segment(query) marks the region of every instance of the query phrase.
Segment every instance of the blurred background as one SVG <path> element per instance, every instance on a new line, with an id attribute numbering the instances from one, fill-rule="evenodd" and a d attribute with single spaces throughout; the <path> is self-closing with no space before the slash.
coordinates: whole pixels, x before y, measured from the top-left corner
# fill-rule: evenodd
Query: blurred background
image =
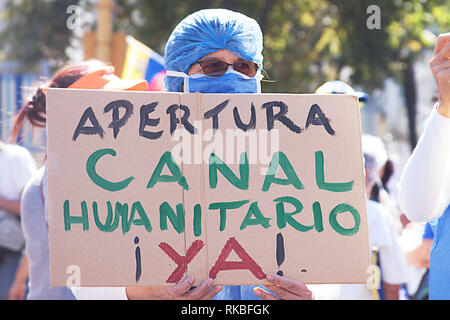
<path id="1" fill-rule="evenodd" d="M 187 15 L 203 8 L 225 8 L 241 12 L 259 21 L 264 35 L 264 70 L 271 81 L 263 82 L 262 92 L 311 93 L 325 81 L 340 79 L 370 95 L 370 101 L 361 108 L 363 132 L 379 136 L 384 141 L 398 173 L 415 145 L 423 127 L 423 122 L 431 110 L 436 91 L 428 65 L 437 34 L 450 31 L 450 4 L 448 0 L 361 0 L 347 1 L 325 0 L 167 0 L 161 1 L 113 0 L 0 0 L 0 139 L 7 141 L 11 127 L 11 120 L 38 84 L 50 78 L 52 73 L 67 62 L 75 62 L 90 58 L 96 58 L 115 65 L 117 75 L 128 78 L 146 78 L 150 83 L 150 90 L 165 90 L 161 85 L 165 70 L 162 62 L 165 44 L 173 28 Z M 33 132 L 25 127 L 20 137 L 20 143 L 34 153 L 38 159 L 44 153 L 45 131 Z"/>

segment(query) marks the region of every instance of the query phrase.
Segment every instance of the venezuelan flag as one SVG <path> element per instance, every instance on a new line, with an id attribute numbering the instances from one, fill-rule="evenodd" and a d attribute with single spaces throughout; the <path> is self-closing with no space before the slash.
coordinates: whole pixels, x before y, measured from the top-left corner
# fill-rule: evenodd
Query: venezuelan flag
<path id="1" fill-rule="evenodd" d="M 164 78 L 166 71 L 164 67 L 164 61 L 163 57 L 153 50 L 137 40 L 130 36 L 126 36 L 127 48 L 123 69 L 121 77 L 124 79 L 146 79 L 149 85 L 148 91 L 166 91 L 164 85 Z"/>

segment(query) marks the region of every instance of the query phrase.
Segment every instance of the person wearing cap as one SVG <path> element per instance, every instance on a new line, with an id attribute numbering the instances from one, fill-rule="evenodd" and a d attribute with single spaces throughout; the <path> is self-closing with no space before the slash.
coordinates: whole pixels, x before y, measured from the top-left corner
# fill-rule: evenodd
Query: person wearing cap
<path id="1" fill-rule="evenodd" d="M 70 289 L 66 287 L 50 287 L 49 256 L 48 230 L 47 223 L 47 167 L 45 163 L 31 178 L 26 185 L 22 194 L 20 207 L 22 228 L 25 241 L 25 252 L 21 265 L 15 278 L 13 288 L 24 288 L 28 277 L 28 288 L 27 299 L 51 300 L 56 299 L 75 299 Z M 32 127 L 46 128 L 46 88 L 96 89 L 144 91 L 148 88 L 146 80 L 122 80 L 114 74 L 114 68 L 96 60 L 92 60 L 67 66 L 59 70 L 49 82 L 39 88 L 33 96 L 21 109 L 15 119 L 11 136 L 12 142 L 16 141 L 25 120 L 29 121 Z M 23 290 L 21 294 L 10 291 L 10 298 L 23 298 Z"/>
<path id="2" fill-rule="evenodd" d="M 381 185 L 380 180 L 380 170 L 385 164 L 388 158 L 382 139 L 368 134 L 362 136 L 362 146 L 364 158 L 366 193 L 366 204 L 368 220 L 369 234 L 369 241 L 372 252 L 372 264 L 377 266 L 381 272 L 381 279 L 370 288 L 366 285 L 344 284 L 340 286 L 338 299 L 345 300 L 368 300 L 375 299 L 398 300 L 400 285 L 407 281 L 406 259 L 399 242 L 396 225 L 397 225 L 393 215 L 387 207 L 378 201 L 370 199 L 371 192 L 374 186 Z M 369 99 L 369 95 L 361 91 L 357 91 L 345 82 L 338 80 L 326 82 L 316 89 L 315 93 L 320 94 L 347 94 L 357 96 L 361 108 Z"/>
<path id="3" fill-rule="evenodd" d="M 399 197 L 400 207 L 410 220 L 418 222 L 429 221 L 434 234 L 433 243 L 430 256 L 429 289 L 429 300 L 450 300 L 450 153 L 450 33 L 440 34 L 437 39 L 433 55 L 429 63 L 439 95 L 439 99 L 432 109 L 426 125 L 413 152 L 407 162 L 402 173 Z"/>
<path id="4" fill-rule="evenodd" d="M 165 83 L 167 91 L 172 92 L 230 93 L 261 93 L 260 85 L 262 64 L 263 36 L 259 25 L 257 21 L 240 13 L 224 9 L 205 9 L 194 13 L 188 16 L 177 25 L 170 36 L 166 45 L 164 60 L 166 72 Z"/>
<path id="5" fill-rule="evenodd" d="M 376 287 L 370 288 L 365 285 L 341 285 L 340 299 L 369 299 L 400 300 L 401 286 L 408 282 L 408 270 L 406 260 L 406 256 L 400 244 L 399 233 L 397 226 L 395 215 L 391 212 L 389 207 L 378 201 L 370 199 L 371 191 L 380 179 L 379 171 L 386 162 L 387 154 L 383 143 L 380 138 L 372 135 L 365 134 L 362 138 L 362 144 L 364 159 L 366 190 L 366 209 L 368 218 L 369 236 L 369 241 L 372 252 L 372 264 L 377 266 L 381 276 Z"/>
<path id="6" fill-rule="evenodd" d="M 359 101 L 360 107 L 363 107 L 365 103 L 369 101 L 369 95 L 362 91 L 357 91 L 347 83 L 343 81 L 336 80 L 326 82 L 317 88 L 315 92 L 317 94 L 346 94 L 353 95 L 357 96 Z"/>

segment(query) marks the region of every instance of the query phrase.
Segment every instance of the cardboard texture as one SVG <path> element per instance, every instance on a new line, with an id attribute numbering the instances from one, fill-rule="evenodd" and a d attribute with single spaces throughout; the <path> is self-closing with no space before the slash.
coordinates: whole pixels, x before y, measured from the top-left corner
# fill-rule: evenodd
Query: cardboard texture
<path id="1" fill-rule="evenodd" d="M 49 222 L 51 285 L 66 286 L 73 278 L 73 265 L 79 271 L 78 286 L 159 286 L 172 285 L 188 275 L 193 275 L 198 283 L 211 276 L 216 284 L 266 284 L 265 276 L 272 271 L 306 283 L 366 283 L 370 261 L 361 142 L 360 114 L 356 97 L 344 95 L 245 94 L 197 94 L 48 89 L 48 133 Z"/>

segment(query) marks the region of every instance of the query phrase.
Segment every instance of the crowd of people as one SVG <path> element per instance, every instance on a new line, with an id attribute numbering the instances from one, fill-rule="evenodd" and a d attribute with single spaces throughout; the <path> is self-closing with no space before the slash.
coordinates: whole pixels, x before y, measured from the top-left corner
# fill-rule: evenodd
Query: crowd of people
<path id="1" fill-rule="evenodd" d="M 86 287 L 77 288 L 50 287 L 49 254 L 47 215 L 47 166 L 45 162 L 38 170 L 35 160 L 25 148 L 0 141 L 0 299 L 215 299 L 234 300 L 259 299 L 450 299 L 450 223 L 450 148 L 450 33 L 438 37 L 430 64 L 439 95 L 438 101 L 433 107 L 425 129 L 403 172 L 398 199 L 391 191 L 391 179 L 396 168 L 380 138 L 369 135 L 362 136 L 366 184 L 366 204 L 374 279 L 377 272 L 379 281 L 363 284 L 310 285 L 276 274 L 268 274 L 267 279 L 272 285 L 262 286 L 214 286 L 212 279 L 204 279 L 198 286 L 192 287 L 195 279 L 187 277 L 171 287 Z M 239 13 L 223 9 L 206 9 L 189 15 L 176 26 L 167 42 L 164 55 L 166 71 L 165 86 L 168 92 L 235 93 L 261 93 L 263 57 L 263 35 L 257 21 Z M 63 88 L 141 90 L 147 90 L 145 81 L 123 81 L 113 74 L 115 69 L 99 61 L 87 61 L 63 67 L 46 85 L 40 87 L 33 96 L 23 107 L 16 118 L 12 133 L 12 142 L 16 140 L 24 122 L 29 121 L 33 127 L 46 128 L 46 88 Z M 332 81 L 318 88 L 316 93 L 356 95 L 362 105 L 369 99 L 368 95 L 354 90 L 351 86 L 340 81 Z"/>

